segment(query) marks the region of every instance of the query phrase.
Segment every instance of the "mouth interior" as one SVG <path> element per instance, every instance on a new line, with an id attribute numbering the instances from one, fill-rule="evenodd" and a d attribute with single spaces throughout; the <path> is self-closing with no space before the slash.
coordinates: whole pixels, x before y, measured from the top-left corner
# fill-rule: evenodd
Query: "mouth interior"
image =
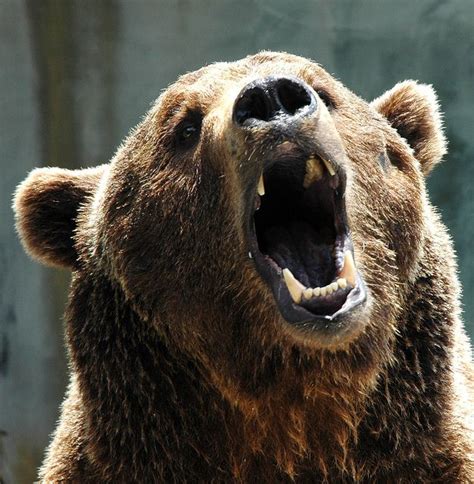
<path id="1" fill-rule="evenodd" d="M 294 277 L 307 288 L 328 288 L 323 297 L 303 296 L 299 303 L 308 310 L 317 315 L 330 315 L 338 311 L 343 305 L 351 289 L 350 285 L 335 288 L 334 283 L 337 282 L 344 263 L 344 251 L 349 239 L 347 233 L 338 176 L 331 176 L 320 159 L 316 161 L 319 171 L 317 176 L 307 181 L 308 166 L 306 160 L 289 159 L 277 161 L 263 173 L 265 193 L 260 200 L 260 207 L 254 214 L 255 229 L 258 247 L 266 262 L 278 275 L 288 268 Z"/>
<path id="2" fill-rule="evenodd" d="M 310 191 L 304 189 L 302 181 L 304 174 L 296 173 L 294 169 L 290 171 L 286 165 L 282 163 L 274 166 L 264 174 L 266 194 L 262 197 L 260 209 L 255 213 L 255 224 L 258 243 L 261 252 L 271 258 L 281 268 L 289 268 L 295 277 L 307 287 L 321 287 L 331 283 L 336 270 L 333 254 L 336 237 L 334 218 L 334 198 L 327 184 L 322 180 L 316 182 Z"/>

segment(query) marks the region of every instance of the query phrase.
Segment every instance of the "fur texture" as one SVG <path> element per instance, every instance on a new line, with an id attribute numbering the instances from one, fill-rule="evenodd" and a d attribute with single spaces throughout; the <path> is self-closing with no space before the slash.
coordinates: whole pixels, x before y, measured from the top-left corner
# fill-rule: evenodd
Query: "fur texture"
<path id="1" fill-rule="evenodd" d="M 182 77 L 164 93 L 107 166 L 75 172 L 53 169 L 35 170 L 19 188 L 15 201 L 19 233 L 28 252 L 43 262 L 73 268 L 73 281 L 66 315 L 71 381 L 58 426 L 40 474 L 43 482 L 356 482 L 471 482 L 474 478 L 472 411 L 472 373 L 469 344 L 460 320 L 455 258 L 449 236 L 427 198 L 424 177 L 446 151 L 436 96 L 431 88 L 411 81 L 399 84 L 369 106 L 313 62 L 287 54 L 261 53 L 234 63 L 218 63 Z M 361 317 L 361 331 L 342 341 L 324 342 L 308 334 L 299 334 L 281 317 L 272 294 L 249 258 L 242 222 L 247 181 L 258 174 L 258 152 L 268 148 L 266 138 L 242 139 L 235 134 L 230 113 L 238 91 L 252 79 L 275 74 L 297 76 L 328 101 L 331 118 L 346 150 L 348 179 L 346 202 L 357 264 L 366 281 L 369 297 Z M 174 135 L 190 113 L 203 113 L 200 138 L 192 148 L 177 148 Z M 303 144 L 311 132 L 303 130 L 295 142 Z"/>

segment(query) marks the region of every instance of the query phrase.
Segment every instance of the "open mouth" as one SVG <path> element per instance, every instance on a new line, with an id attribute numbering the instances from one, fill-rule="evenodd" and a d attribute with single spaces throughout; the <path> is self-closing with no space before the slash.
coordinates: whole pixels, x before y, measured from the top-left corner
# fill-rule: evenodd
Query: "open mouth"
<path id="1" fill-rule="evenodd" d="M 281 313 L 287 321 L 295 323 L 320 320 L 326 324 L 331 321 L 339 320 L 367 299 L 362 279 L 356 268 L 351 237 L 347 222 L 344 199 L 345 185 L 345 174 L 334 163 L 319 156 L 315 153 L 308 156 L 298 153 L 268 162 L 258 182 L 252 223 L 250 223 L 250 239 L 251 253 L 259 273 L 271 288 Z"/>

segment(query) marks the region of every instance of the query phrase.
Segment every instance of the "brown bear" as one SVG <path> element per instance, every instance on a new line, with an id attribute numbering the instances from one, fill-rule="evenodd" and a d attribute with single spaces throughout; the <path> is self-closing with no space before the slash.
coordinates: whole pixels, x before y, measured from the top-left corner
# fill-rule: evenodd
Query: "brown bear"
<path id="1" fill-rule="evenodd" d="M 437 99 L 430 86 L 404 81 L 368 105 L 315 63 L 290 54 L 264 52 L 232 63 L 217 63 L 185 75 L 167 89 L 107 165 L 85 170 L 37 169 L 18 187 L 14 204 L 19 233 L 27 251 L 41 262 L 72 269 L 72 286 L 65 320 L 71 377 L 59 424 L 39 476 L 45 482 L 269 482 L 473 482 L 474 473 L 470 347 L 461 322 L 455 258 L 449 236 L 427 197 L 425 177 L 446 151 Z"/>

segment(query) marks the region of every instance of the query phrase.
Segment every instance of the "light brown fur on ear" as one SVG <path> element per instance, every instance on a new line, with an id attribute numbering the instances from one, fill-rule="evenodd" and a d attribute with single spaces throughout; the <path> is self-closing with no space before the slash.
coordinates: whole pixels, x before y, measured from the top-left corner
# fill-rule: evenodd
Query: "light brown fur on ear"
<path id="1" fill-rule="evenodd" d="M 421 164 L 422 170 L 425 175 L 440 161 L 447 150 L 447 144 L 443 129 L 442 118 L 436 93 L 431 85 L 419 84 L 411 79 L 399 83 L 372 102 L 372 106 L 389 121 L 389 122 L 408 143 L 414 151 L 415 156 Z"/>
<path id="2" fill-rule="evenodd" d="M 59 266 L 73 268 L 77 260 L 77 255 L 73 240 L 78 210 L 87 198 L 93 194 L 107 165 L 103 165 L 95 168 L 76 170 L 69 170 L 57 168 L 39 168 L 32 171 L 26 179 L 18 187 L 15 193 L 13 207 L 15 212 L 17 229 L 25 249 L 30 255 L 46 265 Z"/>

